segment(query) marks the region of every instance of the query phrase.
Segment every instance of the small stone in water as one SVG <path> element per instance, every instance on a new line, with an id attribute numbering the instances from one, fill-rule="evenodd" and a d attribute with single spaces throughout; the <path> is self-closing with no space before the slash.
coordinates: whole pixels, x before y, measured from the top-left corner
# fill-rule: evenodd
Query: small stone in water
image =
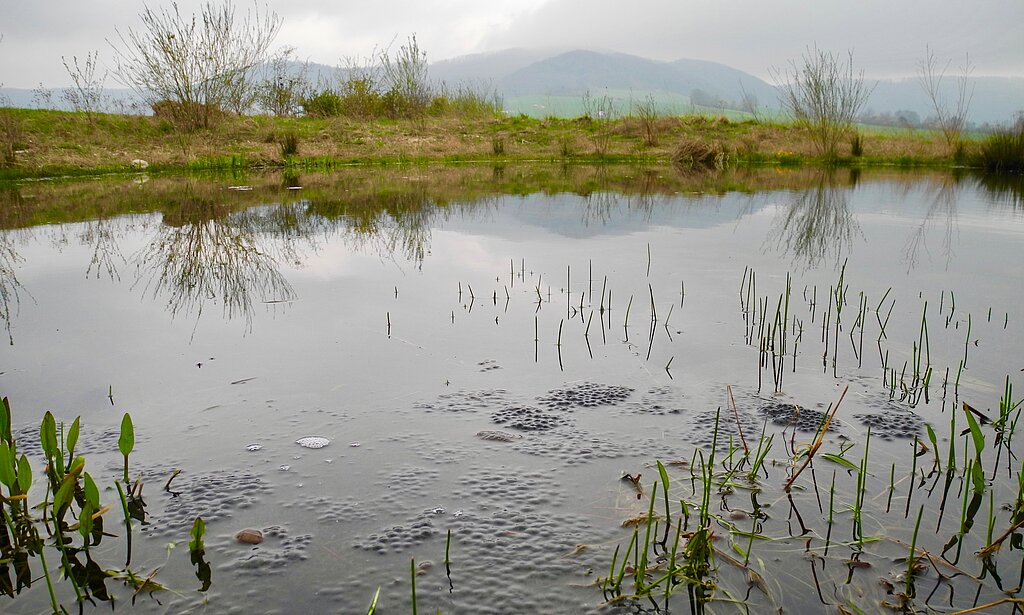
<path id="1" fill-rule="evenodd" d="M 236 539 L 237 541 L 244 544 L 257 545 L 263 542 L 263 535 L 261 531 L 254 529 L 248 528 L 236 533 Z"/>
<path id="2" fill-rule="evenodd" d="M 290 470 L 290 466 L 288 465 L 281 465 L 279 468 L 279 470 L 284 471 L 288 471 Z"/>
<path id="3" fill-rule="evenodd" d="M 245 450 L 252 452 L 261 450 L 264 447 L 260 444 L 256 443 L 247 446 Z"/>
<path id="4" fill-rule="evenodd" d="M 313 449 L 319 449 L 327 446 L 331 442 L 328 438 L 320 436 L 307 436 L 297 440 L 296 443 L 303 447 Z"/>

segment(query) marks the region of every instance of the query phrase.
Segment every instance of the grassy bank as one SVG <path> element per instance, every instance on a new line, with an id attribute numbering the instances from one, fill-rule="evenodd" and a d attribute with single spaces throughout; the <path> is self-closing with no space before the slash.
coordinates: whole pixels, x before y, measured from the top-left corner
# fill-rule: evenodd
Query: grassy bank
<path id="1" fill-rule="evenodd" d="M 477 116 L 429 116 L 413 119 L 359 120 L 341 117 L 323 118 L 225 117 L 212 128 L 183 132 L 166 120 L 150 116 L 96 115 L 45 110 L 3 109 L 5 129 L 0 135 L 8 154 L 0 163 L 0 179 L 65 175 L 86 175 L 129 170 L 133 160 L 146 160 L 150 171 L 276 167 L 328 168 L 341 165 L 475 161 L 570 160 L 588 162 L 670 162 L 682 142 L 711 147 L 728 164 L 822 165 L 807 132 L 792 125 L 699 116 L 669 117 L 632 117 L 610 120 Z M 855 147 L 853 137 L 840 149 L 840 165 L 954 166 L 954 155 L 939 135 L 925 131 L 894 132 L 864 128 Z"/>

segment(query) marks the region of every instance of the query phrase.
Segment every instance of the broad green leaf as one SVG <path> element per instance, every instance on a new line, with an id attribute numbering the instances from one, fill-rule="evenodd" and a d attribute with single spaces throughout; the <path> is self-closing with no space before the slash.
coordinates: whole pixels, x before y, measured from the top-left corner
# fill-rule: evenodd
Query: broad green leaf
<path id="1" fill-rule="evenodd" d="M 73 461 L 71 465 L 68 469 L 67 474 L 80 474 L 84 468 L 86 462 L 84 456 L 77 456 Z"/>
<path id="2" fill-rule="evenodd" d="M 58 454 L 57 438 L 56 431 L 56 423 L 54 417 L 51 412 L 47 411 L 44 415 L 40 429 L 40 440 L 42 449 L 47 460 L 51 462 Z"/>
<path id="3" fill-rule="evenodd" d="M 93 514 L 95 514 L 95 510 L 91 503 L 86 502 L 80 511 L 79 520 L 79 531 L 88 547 L 93 526 Z"/>
<path id="4" fill-rule="evenodd" d="M 13 452 L 5 441 L 0 441 L 0 483 L 10 488 L 14 486 L 16 478 L 15 467 L 15 461 Z"/>
<path id="5" fill-rule="evenodd" d="M 661 461 L 657 461 L 657 467 L 666 492 L 668 491 L 670 484 L 669 476 L 665 467 Z"/>
<path id="6" fill-rule="evenodd" d="M 70 504 L 74 496 L 74 491 L 77 480 L 76 476 L 68 474 L 62 481 L 53 499 L 53 509 L 58 512 Z"/>
<path id="7" fill-rule="evenodd" d="M 859 471 L 859 467 L 855 464 L 843 457 L 839 455 L 831 453 L 824 453 L 820 456 L 825 459 L 841 465 L 846 468 L 853 471 Z"/>
<path id="8" fill-rule="evenodd" d="M 979 495 L 984 493 L 986 486 L 984 472 L 981 462 L 976 462 L 972 468 L 972 480 L 974 493 Z"/>
<path id="9" fill-rule="evenodd" d="M 199 517 L 196 518 L 190 532 L 191 539 L 189 543 L 189 548 L 191 552 L 199 552 L 205 549 L 204 541 L 205 529 L 205 522 Z"/>
<path id="10" fill-rule="evenodd" d="M 69 429 L 66 438 L 66 445 L 69 462 L 70 462 L 74 455 L 74 451 L 80 434 L 80 417 L 76 417 L 76 418 Z"/>
<path id="11" fill-rule="evenodd" d="M 128 457 L 133 450 L 135 440 L 132 420 L 129 414 L 125 412 L 121 425 L 121 430 L 118 442 L 118 448 L 123 456 Z"/>
<path id="12" fill-rule="evenodd" d="M 9 402 L 7 397 L 3 397 L 0 401 L 0 439 L 8 443 L 12 442 L 11 421 L 11 412 Z"/>
<path id="13" fill-rule="evenodd" d="M 985 439 L 983 434 L 977 421 L 965 402 L 964 405 L 964 410 L 969 426 L 970 431 L 974 444 L 976 455 L 976 457 L 980 460 L 982 452 L 985 446 Z"/>
<path id="14" fill-rule="evenodd" d="M 85 498 L 87 503 L 92 505 L 93 509 L 98 510 L 100 507 L 100 497 L 98 488 L 90 474 L 86 472 L 83 479 L 83 489 Z"/>
<path id="15" fill-rule="evenodd" d="M 32 470 L 27 456 L 22 455 L 18 463 L 18 470 L 17 481 L 19 488 L 22 493 L 27 493 L 32 483 Z"/>

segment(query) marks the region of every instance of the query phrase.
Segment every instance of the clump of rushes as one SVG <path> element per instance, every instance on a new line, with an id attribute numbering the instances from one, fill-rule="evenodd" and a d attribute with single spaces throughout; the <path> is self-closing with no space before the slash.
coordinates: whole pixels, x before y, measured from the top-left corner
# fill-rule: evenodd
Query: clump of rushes
<path id="1" fill-rule="evenodd" d="M 104 516 L 113 508 L 101 502 L 99 485 L 86 469 L 86 457 L 76 453 L 81 432 L 81 421 L 78 417 L 68 426 L 57 420 L 51 412 L 45 412 L 39 427 L 39 444 L 44 460 L 45 496 L 41 503 L 30 503 L 29 492 L 33 484 L 33 468 L 28 456 L 18 453 L 18 446 L 12 432 L 11 405 L 6 397 L 0 404 L 0 534 L 0 580 L 9 579 L 7 584 L 0 583 L 0 591 L 14 597 L 30 585 L 33 577 L 32 558 L 38 557 L 47 589 L 51 612 L 67 613 L 52 578 L 48 559 L 55 555 L 60 576 L 69 582 L 77 605 L 114 600 L 105 584 L 109 578 L 121 579 L 139 589 L 154 591 L 162 588 L 152 577 L 141 577 L 130 570 L 130 514 L 120 482 L 115 482 L 121 496 L 128 534 L 129 556 L 123 569 L 101 566 L 92 557 L 103 538 L 114 536 L 104 530 Z M 125 414 L 119 448 L 125 458 L 125 472 L 127 476 L 127 458 L 134 446 L 134 435 L 130 417 Z M 194 553 L 203 554 L 203 524 L 197 519 L 189 549 Z M 13 562 L 19 583 L 16 589 L 10 584 L 8 567 Z M 210 564 L 204 562 L 208 581 Z"/>

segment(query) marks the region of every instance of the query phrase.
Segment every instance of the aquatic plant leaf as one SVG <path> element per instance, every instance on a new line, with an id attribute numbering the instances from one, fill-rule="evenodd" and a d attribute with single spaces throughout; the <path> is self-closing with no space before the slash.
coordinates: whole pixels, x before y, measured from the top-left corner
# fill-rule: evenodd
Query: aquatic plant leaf
<path id="1" fill-rule="evenodd" d="M 855 464 L 840 455 L 832 453 L 825 453 L 820 456 L 825 459 L 833 462 L 853 471 L 858 471 L 859 467 Z"/>
<path id="2" fill-rule="evenodd" d="M 16 478 L 14 455 L 6 441 L 0 441 L 0 483 L 10 488 L 14 486 Z"/>
<path id="3" fill-rule="evenodd" d="M 31 465 L 26 455 L 22 455 L 18 463 L 17 483 L 22 493 L 27 493 L 32 483 L 32 474 Z"/>
<path id="4" fill-rule="evenodd" d="M 657 463 L 657 467 L 665 490 L 667 491 L 670 485 L 669 477 L 666 468 L 660 460 Z"/>
<path id="5" fill-rule="evenodd" d="M 69 461 L 74 457 L 74 452 L 80 433 L 80 417 L 76 417 L 69 429 L 66 436 L 65 442 L 68 455 Z"/>
<path id="6" fill-rule="evenodd" d="M 188 533 L 190 538 L 188 541 L 188 551 L 199 552 L 205 550 L 206 546 L 204 539 L 206 535 L 206 523 L 202 517 L 197 517 L 193 523 L 193 527 Z"/>
<path id="7" fill-rule="evenodd" d="M 196 518 L 190 531 L 190 537 L 189 548 L 192 553 L 202 553 L 205 549 L 204 539 L 205 533 L 205 523 L 200 516 Z"/>
<path id="8" fill-rule="evenodd" d="M 973 464 L 972 469 L 972 476 L 971 476 L 974 493 L 980 495 L 985 491 L 986 486 L 984 472 L 981 462 Z"/>
<path id="9" fill-rule="evenodd" d="M 89 538 L 93 528 L 93 516 L 96 512 L 91 503 L 87 502 L 80 511 L 78 528 L 87 546 L 89 543 Z"/>
<path id="10" fill-rule="evenodd" d="M 118 442 L 118 446 L 119 450 L 123 456 L 128 457 L 134 448 L 135 438 L 134 430 L 132 420 L 129 413 L 125 413 L 121 425 L 120 436 Z"/>
<path id="11" fill-rule="evenodd" d="M 11 443 L 13 439 L 11 429 L 11 411 L 9 402 L 7 397 L 3 397 L 0 401 L 0 437 L 4 442 Z"/>
<path id="12" fill-rule="evenodd" d="M 99 509 L 100 507 L 99 491 L 97 486 L 90 474 L 86 472 L 83 479 L 83 489 L 85 498 L 87 503 L 92 505 L 94 509 Z"/>
<path id="13" fill-rule="evenodd" d="M 49 462 L 57 456 L 58 452 L 55 419 L 51 412 L 47 411 L 44 415 L 40 429 L 40 441 L 44 454 Z"/>
<path id="14" fill-rule="evenodd" d="M 74 492 L 77 481 L 76 475 L 68 475 L 62 481 L 53 499 L 53 507 L 55 511 L 60 511 L 70 504 L 74 496 Z"/>
<path id="15" fill-rule="evenodd" d="M 977 458 L 980 460 L 981 454 L 985 446 L 985 440 L 984 435 L 981 431 L 980 427 L 965 401 L 964 406 L 964 410 L 969 426 L 970 431 L 974 445 Z"/>

